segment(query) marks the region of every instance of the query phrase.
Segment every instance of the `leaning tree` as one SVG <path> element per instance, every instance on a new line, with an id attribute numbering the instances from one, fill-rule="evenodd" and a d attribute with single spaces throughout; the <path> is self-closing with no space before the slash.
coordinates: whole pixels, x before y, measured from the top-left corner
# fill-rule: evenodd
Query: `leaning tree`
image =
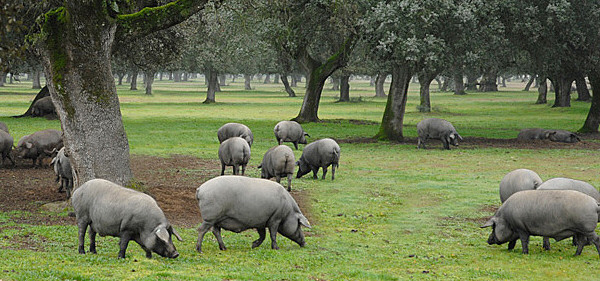
<path id="1" fill-rule="evenodd" d="M 167 28 L 179 23 L 203 9 L 208 0 L 179 0 L 166 5 L 153 8 L 145 8 L 136 13 L 124 14 L 119 12 L 131 1 L 81 0 L 65 0 L 62 7 L 50 11 L 43 15 L 40 32 L 37 37 L 36 42 L 42 51 L 45 71 L 51 96 L 59 114 L 64 135 L 65 145 L 70 155 L 76 178 L 79 184 L 94 178 L 103 178 L 121 184 L 129 184 L 132 178 L 129 156 L 129 146 L 123 125 L 117 93 L 110 62 L 112 46 L 115 41 L 125 41 Z"/>

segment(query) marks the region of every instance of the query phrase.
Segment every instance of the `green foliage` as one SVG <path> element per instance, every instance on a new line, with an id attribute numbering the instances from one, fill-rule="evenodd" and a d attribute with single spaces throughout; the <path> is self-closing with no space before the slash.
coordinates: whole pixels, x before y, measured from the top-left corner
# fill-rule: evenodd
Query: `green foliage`
<path id="1" fill-rule="evenodd" d="M 307 246 L 302 249 L 286 238 L 279 237 L 280 251 L 270 250 L 268 241 L 258 249 L 250 249 L 250 244 L 258 236 L 253 230 L 241 233 L 222 232 L 228 249 L 220 252 L 212 234 L 205 237 L 203 255 L 195 252 L 196 228 L 175 226 L 185 242 L 174 241 L 181 255 L 174 260 L 157 257 L 146 259 L 142 250 L 134 242 L 129 245 L 127 259 L 117 260 L 118 239 L 98 236 L 98 254 L 78 255 L 77 250 L 77 229 L 75 225 L 33 225 L 23 222 L 29 214 L 18 212 L 0 214 L 0 275 L 2 280 L 199 280 L 311 280 L 362 280 L 435 279 L 533 280 L 542 278 L 592 280 L 598 277 L 598 253 L 588 245 L 581 256 L 574 257 L 575 248 L 567 241 L 552 243 L 552 251 L 543 251 L 541 237 L 532 237 L 529 255 L 521 255 L 519 245 L 511 253 L 502 246 L 485 244 L 489 231 L 478 228 L 499 204 L 498 183 L 506 173 L 517 168 L 528 168 L 538 172 L 543 179 L 562 176 L 584 180 L 599 187 L 600 152 L 595 150 L 483 148 L 461 146 L 450 151 L 441 150 L 441 144 L 432 140 L 429 150 L 416 150 L 416 143 L 398 144 L 383 142 L 341 142 L 341 161 L 335 180 L 294 179 L 294 189 L 308 196 L 303 204 L 314 228 L 306 230 Z M 290 120 L 302 102 L 302 97 L 288 98 L 280 85 L 259 85 L 256 91 L 242 91 L 244 84 L 236 83 L 223 89 L 218 103 L 205 106 L 202 81 L 183 83 L 156 81 L 154 96 L 144 96 L 123 86 L 118 87 L 124 123 L 133 154 L 168 156 L 172 154 L 192 155 L 205 159 L 217 159 L 216 130 L 224 123 L 235 121 L 247 124 L 256 135 L 248 174 L 258 176 L 257 166 L 266 150 L 276 144 L 272 129 L 279 120 Z M 436 105 L 431 113 L 418 113 L 418 84 L 411 84 L 405 119 L 405 137 L 416 138 L 416 122 L 427 117 L 440 117 L 452 122 L 463 137 L 514 138 L 521 127 L 539 127 L 576 130 L 584 120 L 589 104 L 574 102 L 572 108 L 551 108 L 546 105 L 534 105 L 536 93 L 521 93 L 521 84 L 498 93 L 472 93 L 463 97 L 433 91 L 432 99 Z M 305 124 L 304 128 L 312 136 L 309 141 L 326 137 L 344 140 L 371 137 L 377 132 L 385 104 L 385 99 L 368 98 L 374 94 L 367 81 L 352 81 L 352 96 L 363 96 L 363 103 L 335 103 L 337 92 L 325 90 L 320 115 L 326 122 Z M 27 82 L 0 88 L 0 121 L 6 122 L 15 138 L 46 128 L 60 128 L 58 121 L 38 118 L 9 118 L 26 110 L 35 93 Z M 302 153 L 294 150 L 297 158 Z"/>

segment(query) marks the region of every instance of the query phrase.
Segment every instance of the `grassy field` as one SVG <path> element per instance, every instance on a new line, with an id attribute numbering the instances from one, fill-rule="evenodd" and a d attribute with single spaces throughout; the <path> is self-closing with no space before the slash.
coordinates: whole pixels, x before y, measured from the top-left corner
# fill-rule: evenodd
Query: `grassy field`
<path id="1" fill-rule="evenodd" d="M 213 235 L 206 235 L 202 255 L 195 252 L 196 228 L 178 229 L 186 242 L 175 242 L 181 256 L 173 260 L 158 257 L 146 259 L 142 250 L 134 243 L 129 246 L 127 259 L 117 260 L 118 245 L 115 238 L 98 238 L 98 255 L 77 255 L 77 226 L 33 225 L 15 222 L 14 218 L 30 215 L 19 213 L 0 213 L 0 280 L 200 280 L 329 280 L 472 279 L 492 280 L 503 279 L 562 279 L 595 280 L 600 272 L 600 260 L 594 246 L 586 246 L 581 256 L 574 257 L 575 248 L 568 241 L 552 242 L 552 251 L 543 251 L 541 237 L 531 238 L 530 255 L 521 255 L 520 242 L 514 251 L 508 252 L 505 246 L 487 245 L 486 240 L 490 230 L 478 228 L 499 204 L 498 185 L 505 173 L 517 168 L 527 168 L 538 172 L 543 180 L 555 177 L 569 177 L 587 181 L 596 186 L 600 186 L 600 150 L 459 148 L 448 151 L 441 150 L 441 143 L 432 141 L 430 150 L 416 150 L 416 144 L 374 143 L 341 143 L 341 163 L 335 180 L 294 179 L 294 188 L 309 195 L 312 229 L 306 229 L 307 245 L 304 249 L 280 236 L 279 251 L 270 250 L 269 243 L 251 251 L 250 244 L 255 238 L 255 232 L 222 233 L 229 250 L 220 252 Z M 145 96 L 142 90 L 130 91 L 127 86 L 118 86 L 124 123 L 129 139 L 132 154 L 168 157 L 174 154 L 190 155 L 205 159 L 217 159 L 216 131 L 224 122 L 243 122 L 253 130 L 255 138 L 250 166 L 258 166 L 266 149 L 276 144 L 272 129 L 279 120 L 289 120 L 297 115 L 302 101 L 302 88 L 296 88 L 299 98 L 288 98 L 280 85 L 267 85 L 254 81 L 255 91 L 243 91 L 243 83 L 234 83 L 216 96 L 217 104 L 204 105 L 205 85 L 198 81 L 179 83 L 156 81 L 153 96 Z M 412 84 L 405 119 L 405 137 L 416 137 L 416 123 L 426 117 L 439 117 L 451 121 L 463 137 L 515 138 L 520 128 L 541 127 L 575 131 L 582 126 L 590 103 L 573 102 L 571 108 L 552 108 L 548 105 L 533 105 L 538 92 L 521 92 L 522 84 L 514 83 L 496 93 L 471 93 L 465 96 L 437 92 L 431 93 L 434 112 L 425 114 L 417 112 L 418 84 Z M 337 92 L 324 91 L 318 116 L 327 122 L 302 125 L 313 140 L 326 137 L 345 139 L 373 137 L 378 130 L 386 99 L 373 98 L 374 91 L 366 81 L 351 81 L 351 103 L 336 103 Z M 0 87 L 0 121 L 6 123 L 16 139 L 35 130 L 61 127 L 57 120 L 9 118 L 25 111 L 36 93 L 28 82 Z M 11 250 L 9 240 L 25 231 L 30 238 L 44 244 L 43 250 Z M 250 175 L 256 177 L 259 171 L 251 168 Z"/>

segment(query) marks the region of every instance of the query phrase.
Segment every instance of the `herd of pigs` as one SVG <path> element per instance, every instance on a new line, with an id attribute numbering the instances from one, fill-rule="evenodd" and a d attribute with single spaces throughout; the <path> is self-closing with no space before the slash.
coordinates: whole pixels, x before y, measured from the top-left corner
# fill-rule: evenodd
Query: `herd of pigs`
<path id="1" fill-rule="evenodd" d="M 322 179 L 326 176 L 328 166 L 332 167 L 332 181 L 340 158 L 340 147 L 333 139 L 325 138 L 308 144 L 305 137 L 309 136 L 296 121 L 281 121 L 273 128 L 278 144 L 266 152 L 260 165 L 261 179 L 244 177 L 254 139 L 251 129 L 241 123 L 226 123 L 216 132 L 220 143 L 218 154 L 221 164 L 221 175 L 205 182 L 195 192 L 203 221 L 198 229 L 197 251 L 202 253 L 201 246 L 205 233 L 212 231 L 222 251 L 226 249 L 220 233 L 222 228 L 236 233 L 255 228 L 260 237 L 252 243 L 252 248 L 260 246 L 265 239 L 268 227 L 273 250 L 278 248 L 276 238 L 277 232 L 304 247 L 305 241 L 301 227 L 310 227 L 310 224 L 289 192 L 294 169 L 298 166 L 297 179 L 312 171 L 315 180 L 320 167 L 323 171 Z M 13 154 L 20 158 L 33 160 L 33 166 L 42 165 L 42 159 L 51 157 L 57 183 L 60 181 L 59 192 L 64 190 L 71 199 L 78 225 L 79 253 L 85 253 L 84 238 L 89 228 L 89 252 L 96 253 L 95 235 L 120 237 L 118 258 L 124 258 L 129 241 L 136 241 L 150 258 L 153 252 L 164 257 L 176 258 L 179 254 L 173 244 L 172 237 L 182 240 L 153 198 L 148 195 L 102 179 L 90 180 L 73 191 L 73 176 L 68 155 L 63 147 L 62 132 L 55 130 L 43 130 L 22 137 L 15 145 L 6 125 L 0 121 L 0 151 L 3 165 L 8 158 L 15 166 Z M 487 243 L 492 244 L 509 243 L 508 248 L 513 249 L 518 239 L 522 242 L 523 253 L 528 253 L 529 236 L 544 236 L 543 249 L 550 250 L 549 237 L 558 241 L 572 236 L 578 256 L 585 245 L 594 244 L 600 255 L 600 238 L 594 232 L 600 217 L 600 193 L 590 184 L 573 179 L 557 178 L 543 182 L 535 172 L 525 169 L 518 169 L 507 174 L 500 182 L 500 198 L 503 204 L 482 227 L 493 227 Z M 417 124 L 418 140 L 417 148 L 424 148 L 428 138 L 442 141 L 444 149 L 450 149 L 450 145 L 456 146 L 462 138 L 450 122 L 436 118 L 427 118 Z M 543 139 L 561 142 L 576 142 L 580 140 L 574 133 L 561 130 L 523 129 L 516 138 L 524 140 Z M 282 142 L 292 142 L 297 151 L 299 144 L 305 144 L 301 157 L 296 161 L 293 151 Z M 224 176 L 226 166 L 232 166 L 233 175 Z M 287 178 L 287 192 L 280 182 L 281 178 Z"/>

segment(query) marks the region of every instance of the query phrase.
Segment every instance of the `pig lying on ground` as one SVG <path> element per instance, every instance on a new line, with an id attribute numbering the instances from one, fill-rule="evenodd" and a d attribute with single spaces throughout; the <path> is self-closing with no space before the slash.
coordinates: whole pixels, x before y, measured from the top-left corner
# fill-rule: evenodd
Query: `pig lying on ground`
<path id="1" fill-rule="evenodd" d="M 335 169 L 339 166 L 340 152 L 340 146 L 332 139 L 327 138 L 318 140 L 311 143 L 305 147 L 300 158 L 297 162 L 298 167 L 297 178 L 299 178 L 311 171 L 313 172 L 313 178 L 317 180 L 317 173 L 320 167 L 323 169 L 322 179 L 325 179 L 327 171 L 327 167 L 332 166 L 332 181 L 335 177 Z"/>
<path id="2" fill-rule="evenodd" d="M 288 191 L 291 191 L 291 180 L 294 172 L 295 164 L 295 157 L 293 151 L 287 146 L 283 145 L 279 145 L 268 150 L 265 154 L 263 158 L 262 163 L 257 167 L 261 169 L 261 178 L 270 179 L 268 178 L 276 177 L 277 183 L 280 183 L 281 177 L 287 177 L 288 181 L 288 185 L 287 187 Z"/>
<path id="3" fill-rule="evenodd" d="M 198 230 L 197 251 L 201 253 L 201 247 L 204 235 L 211 229 L 217 240 L 221 251 L 226 249 L 220 233 L 221 228 L 238 233 L 251 228 L 258 230 L 259 238 L 252 243 L 252 248 L 260 246 L 266 237 L 265 227 L 269 229 L 272 249 L 279 249 L 276 240 L 277 232 L 297 243 L 302 247 L 306 244 L 301 226 L 310 227 L 308 220 L 302 213 L 296 202 L 288 192 L 279 184 L 268 180 L 236 176 L 220 176 L 206 182 L 197 188 L 196 194 L 203 221 Z"/>
<path id="4" fill-rule="evenodd" d="M 438 139 L 442 141 L 444 148 L 448 150 L 450 149 L 449 145 L 451 144 L 458 147 L 458 142 L 459 138 L 462 142 L 462 137 L 458 134 L 456 130 L 451 123 L 445 120 L 436 118 L 429 118 L 421 121 L 417 124 L 418 140 L 418 148 L 422 148 L 426 149 L 425 143 L 429 139 Z"/>
<path id="5" fill-rule="evenodd" d="M 0 154 L 2 161 L 2 165 L 4 165 L 5 161 L 7 158 L 11 161 L 13 166 L 15 165 L 15 162 L 11 155 L 11 152 L 14 144 L 14 140 L 12 136 L 7 132 L 3 130 L 0 130 Z"/>
<path id="6" fill-rule="evenodd" d="M 65 149 L 63 146 L 58 152 L 56 157 L 52 159 L 51 165 L 53 165 L 56 176 L 56 182 L 60 182 L 60 186 L 58 192 L 66 191 L 67 195 L 67 199 L 70 198 L 73 186 L 73 179 L 72 170 L 69 157 L 65 153 Z"/>
<path id="7" fill-rule="evenodd" d="M 41 167 L 43 158 L 52 156 L 52 153 L 59 150 L 63 146 L 62 135 L 60 131 L 49 129 L 45 130 L 39 131 L 29 135 L 25 136 L 20 139 L 16 148 L 16 153 L 18 158 L 33 159 L 33 166 L 39 163 Z"/>
<path id="8" fill-rule="evenodd" d="M 563 130 L 549 130 L 538 128 L 531 128 L 527 129 L 521 129 L 517 137 L 518 140 L 544 140 L 548 139 L 555 142 L 573 143 L 577 142 L 581 140 L 578 136 L 571 132 Z"/>
<path id="9" fill-rule="evenodd" d="M 310 136 L 305 132 L 300 124 L 294 121 L 279 121 L 274 128 L 274 133 L 279 145 L 280 145 L 284 142 L 292 142 L 296 150 L 298 150 L 298 143 L 303 144 L 307 143 L 305 136 Z"/>
<path id="10" fill-rule="evenodd" d="M 577 237 L 577 249 L 575 255 L 580 254 L 587 241 L 594 243 L 600 256 L 600 238 L 595 232 L 600 210 L 598 202 L 588 195 L 572 190 L 527 190 L 512 194 L 496 212 L 481 228 L 492 226 L 492 231 L 487 242 L 491 244 L 502 244 L 510 241 L 508 250 L 513 250 L 517 239 L 521 239 L 523 255 L 528 253 L 529 235 L 540 236 L 553 238 L 557 241 L 573 236 Z"/>
<path id="11" fill-rule="evenodd" d="M 527 169 L 517 169 L 506 174 L 503 178 L 500 183 L 499 189 L 501 202 L 505 202 L 511 195 L 517 192 L 525 190 L 533 190 L 542 184 L 542 180 L 537 173 Z"/>
<path id="12" fill-rule="evenodd" d="M 2 122 L 0 122 L 0 130 L 5 132 L 8 133 L 9 133 L 9 132 L 8 128 L 6 124 Z"/>
<path id="13" fill-rule="evenodd" d="M 152 197 L 146 194 L 120 186 L 112 182 L 100 179 L 94 179 L 85 183 L 75 190 L 72 199 L 78 225 L 79 253 L 85 254 L 84 245 L 85 233 L 89 225 L 90 252 L 96 253 L 96 246 L 95 239 L 96 235 L 120 237 L 118 258 L 124 258 L 129 241 L 133 240 L 139 244 L 146 253 L 146 258 L 151 258 L 154 252 L 164 257 L 175 258 L 179 256 L 170 236 L 173 235 L 182 242 L 181 238 L 177 233 L 166 218 L 163 212 Z"/>
<path id="14" fill-rule="evenodd" d="M 45 97 L 41 98 L 34 103 L 32 109 L 32 116 L 35 117 L 43 117 L 47 115 L 56 115 L 56 113 L 54 105 L 50 96 Z"/>
<path id="15" fill-rule="evenodd" d="M 233 137 L 240 137 L 245 139 L 248 143 L 251 148 L 253 141 L 253 134 L 251 130 L 245 125 L 238 123 L 227 123 L 218 129 L 217 134 L 220 144 L 227 139 Z"/>
<path id="16" fill-rule="evenodd" d="M 249 161 L 251 153 L 250 151 L 250 147 L 247 142 L 243 139 L 239 137 L 233 137 L 226 140 L 220 145 L 218 153 L 221 164 L 221 175 L 224 175 L 225 167 L 228 166 L 233 166 L 233 174 L 235 175 L 239 174 L 239 168 L 241 165 L 242 171 L 242 175 L 246 174 L 245 173 L 246 166 Z"/>

